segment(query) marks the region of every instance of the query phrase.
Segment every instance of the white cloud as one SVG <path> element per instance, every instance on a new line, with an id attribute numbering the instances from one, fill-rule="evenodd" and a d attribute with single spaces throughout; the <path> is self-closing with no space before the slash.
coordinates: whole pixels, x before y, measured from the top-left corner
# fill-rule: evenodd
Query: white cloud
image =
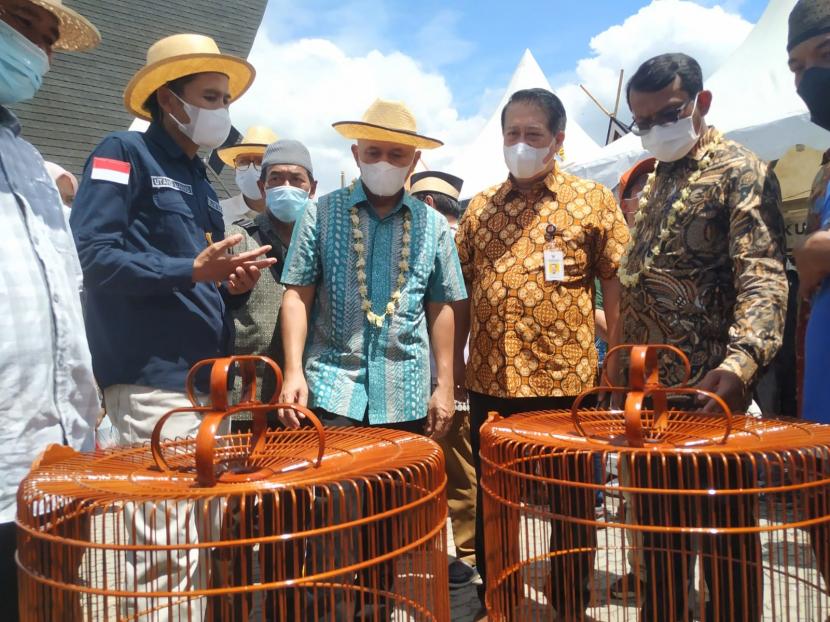
<path id="1" fill-rule="evenodd" d="M 480 95 L 480 113 L 462 119 L 446 80 L 436 68 L 469 57 L 472 45 L 458 34 L 458 15 L 449 9 L 422 25 L 418 40 L 437 44 L 431 49 L 426 46 L 410 55 L 395 51 L 381 53 L 378 48 L 389 49 L 382 29 L 343 28 L 344 15 L 315 14 L 315 0 L 309 0 L 309 5 L 290 12 L 270 11 L 271 18 L 258 34 L 249 60 L 257 67 L 257 79 L 250 91 L 232 107 L 233 122 L 242 131 L 252 124 L 271 126 L 280 136 L 302 140 L 310 149 L 322 193 L 339 187 L 341 170 L 349 180 L 358 174 L 346 141 L 330 127 L 337 120 L 358 119 L 376 97 L 403 100 L 413 110 L 422 132 L 443 140 L 447 145 L 435 151 L 424 151 L 423 158 L 430 168 L 439 168 L 453 161 L 453 156 L 476 137 L 501 97 L 506 84 L 493 84 Z M 604 142 L 607 120 L 579 88 L 581 82 L 608 107 L 613 106 L 619 71 L 623 67 L 627 79 L 642 61 L 661 52 L 683 51 L 698 59 L 706 76 L 714 71 L 751 30 L 751 24 L 725 9 L 723 0 L 715 7 L 711 1 L 655 0 L 632 16 L 592 38 L 590 44 L 592 55 L 579 61 L 575 67 L 563 67 L 550 79 L 570 114 L 597 142 Z M 381 23 L 388 23 L 389 15 L 380 0 L 353 0 L 348 6 L 360 5 L 363 9 L 350 15 L 377 15 Z M 291 33 L 311 27 L 326 38 L 298 39 Z M 627 123 L 631 118 L 623 98 L 620 119 Z M 295 0 L 271 0 L 271 4 L 293 5 Z M 725 0 L 728 7 L 735 7 L 742 0 Z M 450 41 L 449 48 L 436 43 Z"/>
<path id="2" fill-rule="evenodd" d="M 578 86 L 582 83 L 608 110 L 613 108 L 620 68 L 624 70 L 626 81 L 642 62 L 660 53 L 680 51 L 688 54 L 698 60 L 705 76 L 711 74 L 743 40 L 753 27 L 749 22 L 719 6 L 707 6 L 683 0 L 654 0 L 650 4 L 625 20 L 622 24 L 613 26 L 592 38 L 590 45 L 593 56 L 579 60 L 575 69 L 576 79 L 572 81 L 561 76 L 552 80 L 555 89 L 564 102 L 570 118 L 574 119 L 601 145 L 604 141 L 608 120 Z M 631 122 L 623 91 L 619 117 L 625 123 Z"/>
<path id="3" fill-rule="evenodd" d="M 419 61 L 433 67 L 440 67 L 465 60 L 471 56 L 475 47 L 473 43 L 460 35 L 457 28 L 463 24 L 463 15 L 458 11 L 447 9 L 443 9 L 435 13 L 419 30 L 416 39 L 424 43 L 418 53 Z"/>
<path id="4" fill-rule="evenodd" d="M 310 150 L 321 193 L 339 187 L 341 170 L 346 172 L 347 181 L 358 174 L 346 141 L 330 126 L 333 122 L 360 118 L 367 107 L 378 97 L 404 101 L 415 114 L 420 132 L 443 140 L 449 147 L 424 152 L 424 158 L 431 168 L 438 168 L 451 159 L 454 145 L 464 145 L 474 137 L 485 121 L 481 117 L 460 118 L 445 80 L 440 74 L 426 71 L 412 58 L 399 52 L 384 54 L 375 50 L 362 55 L 350 55 L 332 41 L 321 39 L 303 39 L 276 44 L 269 36 L 266 28 L 261 28 L 249 58 L 257 70 L 257 78 L 251 89 L 230 109 L 234 123 L 242 131 L 250 125 L 263 124 L 272 128 L 279 136 L 301 140 Z"/>
<path id="5" fill-rule="evenodd" d="M 720 6 L 729 12 L 733 13 L 738 12 L 741 7 L 746 4 L 746 0 L 696 0 L 697 3 L 706 6 Z"/>

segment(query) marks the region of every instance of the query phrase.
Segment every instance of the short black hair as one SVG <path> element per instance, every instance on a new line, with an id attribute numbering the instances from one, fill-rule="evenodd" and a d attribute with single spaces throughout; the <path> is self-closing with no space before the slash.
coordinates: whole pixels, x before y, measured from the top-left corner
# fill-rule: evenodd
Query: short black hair
<path id="1" fill-rule="evenodd" d="M 567 118 L 564 107 L 560 99 L 553 93 L 547 89 L 537 88 L 519 90 L 512 94 L 509 100 L 502 110 L 501 115 L 501 123 L 502 131 L 504 130 L 506 111 L 511 104 L 518 103 L 527 103 L 535 105 L 541 109 L 546 115 L 548 120 L 547 125 L 550 132 L 555 135 L 565 130 Z"/>
<path id="2" fill-rule="evenodd" d="M 445 194 L 439 192 L 426 191 L 415 193 L 413 196 L 424 203 L 427 196 L 433 196 L 434 207 L 437 211 L 446 216 L 451 216 L 456 218 L 460 218 L 463 212 L 457 200 Z"/>
<path id="3" fill-rule="evenodd" d="M 642 64 L 627 83 L 626 92 L 627 99 L 630 103 L 630 92 L 633 90 L 646 93 L 651 93 L 659 91 L 671 85 L 677 77 L 680 77 L 682 88 L 692 99 L 703 90 L 703 79 L 701 67 L 695 59 L 683 53 L 668 53 L 653 57 Z"/>
<path id="4" fill-rule="evenodd" d="M 152 120 L 157 123 L 161 122 L 162 118 L 162 111 L 157 99 L 157 90 L 150 94 L 145 102 L 144 107 L 150 112 Z M 181 97 L 183 93 L 185 86 L 195 78 L 197 74 L 190 74 L 176 79 L 165 84 L 172 92 Z"/>

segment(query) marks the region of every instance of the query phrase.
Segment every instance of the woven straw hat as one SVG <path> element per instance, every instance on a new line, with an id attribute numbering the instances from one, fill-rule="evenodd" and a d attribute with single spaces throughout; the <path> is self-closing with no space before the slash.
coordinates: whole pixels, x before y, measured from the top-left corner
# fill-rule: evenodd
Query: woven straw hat
<path id="1" fill-rule="evenodd" d="M 442 141 L 424 136 L 417 133 L 417 126 L 414 116 L 404 103 L 400 102 L 377 99 L 365 112 L 361 121 L 343 121 L 332 124 L 334 128 L 344 137 L 356 140 L 374 140 L 414 146 L 418 148 L 431 149 L 444 145 Z"/>
<path id="2" fill-rule="evenodd" d="M 458 200 L 463 183 L 462 179 L 450 174 L 438 171 L 427 171 L 423 172 L 415 173 L 410 177 L 410 194 L 415 194 L 421 192 L 440 193 Z"/>
<path id="3" fill-rule="evenodd" d="M 182 77 L 195 74 L 215 72 L 227 75 L 229 79 L 229 88 L 232 101 L 237 99 L 249 88 L 255 77 L 255 68 L 244 59 L 221 53 L 215 41 L 209 37 L 197 34 L 177 34 L 161 39 L 149 48 L 145 66 L 135 74 L 127 86 L 124 95 L 125 108 L 136 116 L 147 120 L 151 119 L 150 111 L 144 106 L 147 98 L 165 84 Z"/>
<path id="4" fill-rule="evenodd" d="M 28 0 L 33 4 L 42 8 L 51 13 L 58 19 L 60 36 L 52 48 L 56 50 L 69 51 L 84 51 L 96 47 L 101 41 L 101 35 L 95 26 L 83 16 L 63 4 L 62 0 Z"/>
<path id="5" fill-rule="evenodd" d="M 264 126 L 251 126 L 247 130 L 239 143 L 233 146 L 223 148 L 218 150 L 217 153 L 221 160 L 230 167 L 235 168 L 235 160 L 239 155 L 246 154 L 252 154 L 263 156 L 268 145 L 277 141 L 278 137 L 271 129 Z"/>

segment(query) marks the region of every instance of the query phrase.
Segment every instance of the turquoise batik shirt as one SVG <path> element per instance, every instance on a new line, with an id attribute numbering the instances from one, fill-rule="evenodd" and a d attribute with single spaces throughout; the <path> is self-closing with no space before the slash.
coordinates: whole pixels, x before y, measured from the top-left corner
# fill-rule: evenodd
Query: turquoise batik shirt
<path id="1" fill-rule="evenodd" d="M 282 275 L 283 285 L 317 286 L 310 320 L 309 335 L 305 350 L 305 371 L 310 393 L 309 406 L 361 421 L 368 411 L 368 421 L 372 424 L 398 423 L 426 418 L 430 383 L 429 346 L 425 302 L 453 302 L 467 298 L 452 233 L 445 219 L 441 214 L 405 193 L 400 203 L 384 218 L 380 220 L 368 202 L 362 184 L 358 181 L 352 187 L 336 191 L 321 198 L 316 205 L 310 203 L 295 228 Z M 395 315 L 386 317 L 382 327 L 369 325 L 359 292 L 350 210 L 356 204 L 365 247 L 368 294 L 374 313 L 382 314 L 397 286 L 402 250 L 404 211 L 409 210 L 411 217 L 411 233 L 409 271 Z"/>

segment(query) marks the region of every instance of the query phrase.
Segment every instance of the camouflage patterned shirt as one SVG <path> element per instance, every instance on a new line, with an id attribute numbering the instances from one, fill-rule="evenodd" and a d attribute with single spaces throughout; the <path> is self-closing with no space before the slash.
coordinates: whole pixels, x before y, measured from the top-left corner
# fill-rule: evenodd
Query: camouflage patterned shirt
<path id="1" fill-rule="evenodd" d="M 628 273 L 640 272 L 646 257 L 656 245 L 660 248 L 635 285 L 623 288 L 621 303 L 624 343 L 666 343 L 678 347 L 688 356 L 692 367 L 691 384 L 698 383 L 707 372 L 719 368 L 734 372 L 750 387 L 759 369 L 769 363 L 781 345 L 787 301 L 788 285 L 784 268 L 784 225 L 780 210 L 781 198 L 777 177 L 754 154 L 737 143 L 722 138 L 715 128 L 709 128 L 694 151 L 675 163 L 660 163 L 641 221 L 634 228 L 634 245 L 629 250 Z M 683 379 L 683 367 L 666 357 L 662 373 L 664 382 L 676 383 Z M 672 206 L 687 185 L 690 192 L 667 235 L 659 236 L 668 225 Z M 707 152 L 711 150 L 709 162 L 696 182 L 689 186 L 688 180 Z"/>

